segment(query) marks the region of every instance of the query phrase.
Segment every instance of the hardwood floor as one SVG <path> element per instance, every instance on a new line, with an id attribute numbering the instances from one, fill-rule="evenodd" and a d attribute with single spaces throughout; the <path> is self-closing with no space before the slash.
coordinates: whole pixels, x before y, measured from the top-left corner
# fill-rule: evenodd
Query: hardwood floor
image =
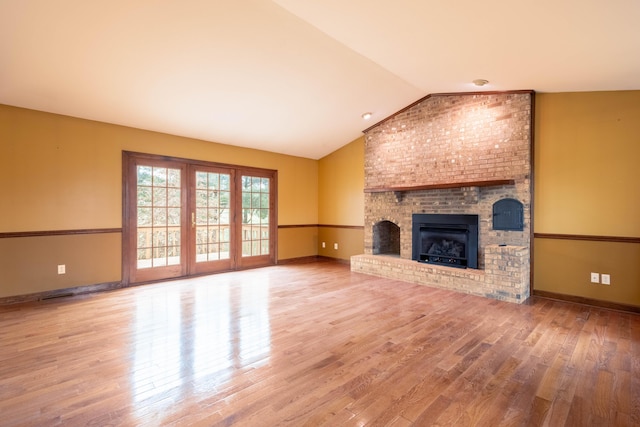
<path id="1" fill-rule="evenodd" d="M 331 261 L 228 273 L 52 301 L 0 307 L 0 422 L 1 426 L 110 425 L 139 426 L 176 425 L 219 426 L 436 426 L 623 426 L 640 425 L 640 316 L 538 298 L 525 305 L 518 305 L 349 272 L 349 267 Z"/>

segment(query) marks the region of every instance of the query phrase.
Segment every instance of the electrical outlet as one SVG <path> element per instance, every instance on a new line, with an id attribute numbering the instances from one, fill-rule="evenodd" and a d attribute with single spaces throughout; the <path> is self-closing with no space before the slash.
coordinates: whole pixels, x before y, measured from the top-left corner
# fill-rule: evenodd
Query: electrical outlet
<path id="1" fill-rule="evenodd" d="M 600 277 L 599 273 L 597 273 L 591 272 L 591 283 L 600 283 Z"/>
<path id="2" fill-rule="evenodd" d="M 64 274 L 66 274 L 66 265 L 62 264 L 57 266 L 57 271 L 59 275 Z"/>
<path id="3" fill-rule="evenodd" d="M 338 243 L 334 243 L 334 249 L 337 250 L 338 250 Z"/>
<path id="4" fill-rule="evenodd" d="M 602 274 L 601 277 L 601 283 L 605 285 L 610 285 L 610 275 L 608 274 Z"/>

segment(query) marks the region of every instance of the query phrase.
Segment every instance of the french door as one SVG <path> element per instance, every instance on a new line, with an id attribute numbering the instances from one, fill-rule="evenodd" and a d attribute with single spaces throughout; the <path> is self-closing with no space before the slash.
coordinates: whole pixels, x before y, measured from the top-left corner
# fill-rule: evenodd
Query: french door
<path id="1" fill-rule="evenodd" d="M 123 157 L 123 283 L 134 283 L 276 264 L 276 171 L 124 152 Z"/>
<path id="2" fill-rule="evenodd" d="M 234 267 L 232 255 L 235 251 L 235 227 L 232 226 L 233 202 L 235 195 L 235 170 L 200 166 L 190 166 L 188 170 L 191 184 L 189 190 L 189 238 L 188 243 L 192 253 L 188 260 L 189 271 L 195 274 L 229 270 Z"/>

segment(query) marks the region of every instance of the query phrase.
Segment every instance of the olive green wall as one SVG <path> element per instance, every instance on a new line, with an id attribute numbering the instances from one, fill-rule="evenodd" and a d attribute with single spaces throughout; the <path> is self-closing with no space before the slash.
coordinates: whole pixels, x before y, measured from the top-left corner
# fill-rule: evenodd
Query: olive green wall
<path id="1" fill-rule="evenodd" d="M 640 306 L 640 244 L 582 240 L 570 236 L 594 236 L 640 238 L 640 90 L 639 91 L 536 94 L 535 141 L 535 153 L 534 232 L 538 234 L 569 235 L 569 240 L 538 237 L 534 239 L 534 290 L 543 291 L 636 306 Z M 611 286 L 590 283 L 590 272 L 611 274 Z"/>
<path id="2" fill-rule="evenodd" d="M 214 143 L 24 109 L 0 105 L 0 233 L 66 230 L 122 228 L 122 150 L 133 151 L 278 170 L 278 225 L 318 224 L 318 161 Z M 41 292 L 63 288 L 121 281 L 121 233 L 58 236 L 6 238 L 0 239 L 0 297 Z M 317 254 L 317 235 L 305 227 L 279 230 L 278 259 L 303 257 Z M 57 275 L 57 264 L 66 264 L 66 275 Z"/>
<path id="3" fill-rule="evenodd" d="M 364 213 L 364 136 L 319 160 L 319 188 L 318 192 L 319 206 L 319 220 L 318 243 L 317 250 L 319 255 L 338 259 L 349 260 L 351 256 L 364 253 L 364 233 L 363 229 Z M 325 242 L 325 248 L 322 248 L 322 242 Z M 333 248 L 337 242 L 338 249 Z"/>
<path id="4" fill-rule="evenodd" d="M 278 256 L 280 261 L 281 260 L 310 257 L 317 255 L 318 228 L 316 224 L 296 227 L 278 229 Z"/>
<path id="5" fill-rule="evenodd" d="M 0 297 L 7 297 L 74 287 L 119 282 L 121 278 L 121 233 L 107 233 L 101 234 L 43 236 L 20 238 L 0 238 Z M 58 264 L 66 264 L 66 274 L 58 276 L 57 271 Z"/>
<path id="6" fill-rule="evenodd" d="M 546 291 L 569 296 L 573 296 L 627 305 L 640 306 L 640 244 L 571 240 L 536 239 L 534 250 L 535 273 L 534 280 L 534 290 Z M 611 285 L 596 284 L 590 283 L 590 272 L 610 274 L 611 280 Z"/>

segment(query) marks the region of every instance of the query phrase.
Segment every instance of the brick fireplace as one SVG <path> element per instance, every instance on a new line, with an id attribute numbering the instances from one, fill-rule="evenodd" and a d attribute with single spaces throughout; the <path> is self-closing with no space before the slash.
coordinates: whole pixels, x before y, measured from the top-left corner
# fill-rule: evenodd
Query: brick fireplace
<path id="1" fill-rule="evenodd" d="M 515 91 L 510 92 L 430 95 L 365 131 L 365 207 L 364 254 L 351 257 L 351 269 L 355 271 L 519 303 L 529 298 L 531 227 L 531 155 L 534 95 L 532 91 Z M 414 214 L 478 215 L 478 241 L 477 268 L 460 268 L 412 261 L 412 218 Z M 522 207 L 521 228 L 507 229 L 496 222 L 496 202 L 512 201 Z"/>

